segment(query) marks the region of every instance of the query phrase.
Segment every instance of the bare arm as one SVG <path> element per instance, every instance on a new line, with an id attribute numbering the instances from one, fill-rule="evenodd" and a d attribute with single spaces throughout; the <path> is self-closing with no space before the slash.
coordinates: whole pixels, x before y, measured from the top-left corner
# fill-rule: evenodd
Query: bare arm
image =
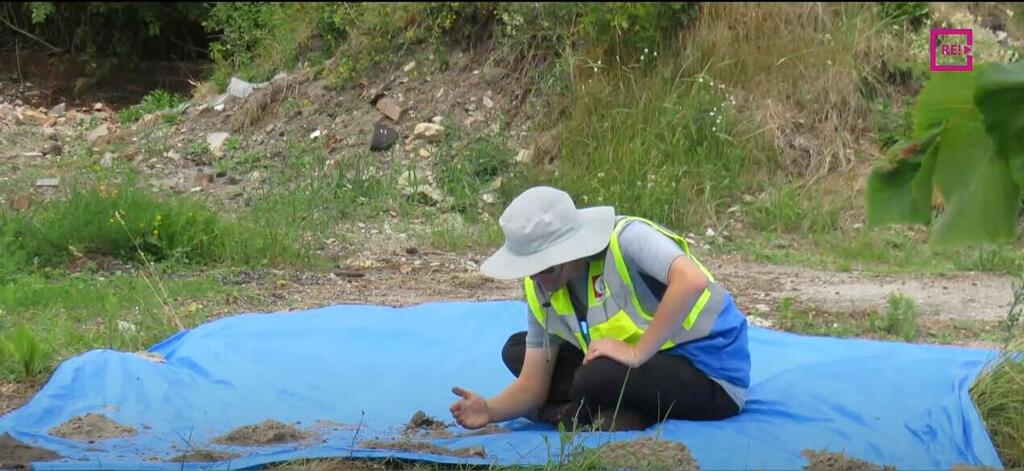
<path id="1" fill-rule="evenodd" d="M 520 417 L 541 406 L 547 398 L 558 349 L 558 345 L 551 345 L 551 362 L 547 361 L 547 354 L 544 348 L 526 348 L 522 372 L 508 387 L 492 398 L 485 400 L 477 394 L 456 387 L 451 391 L 462 398 L 449 408 L 459 425 L 470 429 L 482 427 L 489 423 L 500 422 Z"/>
<path id="2" fill-rule="evenodd" d="M 491 422 L 499 422 L 520 417 L 541 406 L 546 401 L 551 382 L 551 378 L 559 346 L 551 345 L 551 361 L 547 361 L 547 354 L 543 348 L 526 348 L 523 368 L 520 375 L 502 392 L 486 401 L 489 409 Z"/>
<path id="3" fill-rule="evenodd" d="M 651 324 L 637 343 L 635 351 L 639 365 L 644 363 L 659 351 L 660 347 L 670 336 L 673 330 L 678 327 L 698 298 L 707 287 L 708 281 L 703 272 L 686 256 L 678 256 L 670 266 L 667 278 L 667 288 L 654 314 Z"/>

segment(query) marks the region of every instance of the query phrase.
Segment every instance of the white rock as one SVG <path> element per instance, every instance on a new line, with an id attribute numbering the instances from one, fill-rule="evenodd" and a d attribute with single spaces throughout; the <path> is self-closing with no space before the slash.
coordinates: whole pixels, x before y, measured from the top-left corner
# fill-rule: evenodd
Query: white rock
<path id="1" fill-rule="evenodd" d="M 109 130 L 107 125 L 103 124 L 89 132 L 86 138 L 89 144 L 93 144 L 100 138 L 109 134 Z"/>
<path id="2" fill-rule="evenodd" d="M 431 120 L 432 123 L 437 124 L 441 124 L 442 120 L 443 122 L 443 117 L 441 116 L 436 116 L 431 119 Z"/>
<path id="3" fill-rule="evenodd" d="M 403 67 L 403 72 L 408 73 L 415 69 L 416 65 L 416 61 L 411 61 Z"/>
<path id="4" fill-rule="evenodd" d="M 206 140 L 210 150 L 216 155 L 222 155 L 222 146 L 224 142 L 230 135 L 229 133 L 225 132 L 216 132 L 208 134 Z"/>
<path id="5" fill-rule="evenodd" d="M 715 231 L 711 228 L 707 228 L 705 235 L 707 237 L 713 237 L 716 235 Z"/>
<path id="6" fill-rule="evenodd" d="M 100 165 L 105 168 L 109 168 L 113 166 L 115 155 L 110 152 L 106 152 L 101 159 Z"/>
<path id="7" fill-rule="evenodd" d="M 420 157 L 423 158 L 428 158 L 431 156 L 430 151 L 424 148 L 420 148 L 418 152 Z"/>
<path id="8" fill-rule="evenodd" d="M 515 162 L 521 164 L 530 162 L 532 159 L 532 151 L 523 149 L 519 152 L 515 158 Z"/>
<path id="9" fill-rule="evenodd" d="M 415 126 L 413 135 L 416 138 L 422 139 L 429 142 L 438 142 L 442 140 L 444 135 L 445 129 L 439 125 L 431 123 L 421 123 Z"/>
<path id="10" fill-rule="evenodd" d="M 315 139 L 321 135 L 321 131 L 318 129 L 316 130 L 310 134 L 310 138 L 313 139 Z"/>
<path id="11" fill-rule="evenodd" d="M 481 99 L 485 107 L 489 109 L 494 107 L 494 103 L 493 102 L 489 97 L 485 96 Z"/>
<path id="12" fill-rule="evenodd" d="M 59 186 L 60 181 L 60 177 L 49 177 L 47 178 L 42 178 L 36 181 L 36 187 L 55 187 Z"/>

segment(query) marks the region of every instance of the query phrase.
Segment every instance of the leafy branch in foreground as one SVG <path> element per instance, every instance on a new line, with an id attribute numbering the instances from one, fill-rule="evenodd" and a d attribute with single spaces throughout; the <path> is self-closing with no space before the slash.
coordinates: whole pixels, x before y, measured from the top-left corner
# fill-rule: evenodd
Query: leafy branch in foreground
<path id="1" fill-rule="evenodd" d="M 885 160 L 869 176 L 867 190 L 867 224 L 875 227 L 888 224 L 932 224 L 929 243 L 935 245 L 964 245 L 989 242 L 1003 242 L 1014 238 L 1021 201 L 1021 189 L 1024 184 L 1024 61 L 1008 65 L 991 63 L 980 65 L 972 72 L 934 73 L 918 97 L 914 112 L 914 129 L 910 137 L 894 147 Z"/>

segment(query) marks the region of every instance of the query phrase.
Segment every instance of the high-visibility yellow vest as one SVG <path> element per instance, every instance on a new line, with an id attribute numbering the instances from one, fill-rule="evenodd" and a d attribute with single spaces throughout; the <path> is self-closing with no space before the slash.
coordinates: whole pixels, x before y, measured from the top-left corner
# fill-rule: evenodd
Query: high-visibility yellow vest
<path id="1" fill-rule="evenodd" d="M 591 260 L 588 269 L 588 288 L 586 322 L 588 326 L 590 341 L 605 338 L 615 339 L 632 344 L 637 342 L 649 326 L 659 302 L 648 290 L 637 293 L 637 286 L 629 273 L 618 244 L 618 236 L 627 225 L 637 223 L 649 225 L 676 242 L 684 252 L 701 270 L 707 278 L 708 284 L 681 323 L 659 349 L 663 350 L 707 336 L 711 331 L 717 317 L 725 302 L 726 291 L 715 280 L 709 271 L 690 253 L 687 243 L 682 237 L 651 221 L 635 217 L 620 217 L 613 229 L 605 256 Z M 566 286 L 548 295 L 528 277 L 524 280 L 524 289 L 530 311 L 547 332 L 577 345 L 586 353 L 588 343 L 577 319 Z"/>

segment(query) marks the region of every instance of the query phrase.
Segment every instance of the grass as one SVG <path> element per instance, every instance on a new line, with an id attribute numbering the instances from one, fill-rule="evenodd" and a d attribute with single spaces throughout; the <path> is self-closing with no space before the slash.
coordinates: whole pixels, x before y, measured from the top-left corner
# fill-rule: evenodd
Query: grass
<path id="1" fill-rule="evenodd" d="M 129 124 L 137 121 L 145 115 L 168 110 L 177 106 L 184 102 L 185 98 L 168 92 L 161 89 L 157 89 L 146 94 L 142 99 L 140 103 L 121 110 L 117 112 L 117 119 L 120 124 Z M 173 124 L 177 122 L 180 117 L 180 113 L 171 112 L 162 115 L 161 119 L 164 123 Z"/>
<path id="2" fill-rule="evenodd" d="M 1001 355 L 989 364 L 972 385 L 970 391 L 972 399 L 980 414 L 1005 467 L 1012 469 L 1024 468 L 1024 362 L 1021 355 L 1024 354 L 1024 341 L 1018 340 L 1003 351 Z"/>
<path id="3" fill-rule="evenodd" d="M 739 195 L 757 181 L 759 173 L 767 171 L 764 160 L 757 157 L 765 150 L 756 138 L 742 138 L 748 124 L 734 111 L 734 97 L 690 62 L 665 62 L 646 74 L 594 68 L 573 99 L 554 139 L 557 143 L 553 168 L 537 165 L 529 168 L 528 179 L 532 184 L 546 184 L 564 189 L 574 196 L 578 206 L 613 205 L 620 214 L 642 215 L 673 227 L 700 225 L 719 219 Z"/>
<path id="4" fill-rule="evenodd" d="M 53 267 L 82 258 L 82 254 L 107 256 L 125 260 L 137 260 L 140 251 L 157 262 L 168 261 L 187 264 L 227 264 L 252 266 L 301 260 L 302 256 L 294 240 L 285 238 L 276 230 L 222 216 L 200 201 L 182 196 L 160 199 L 141 189 L 130 178 L 117 184 L 104 181 L 70 183 L 64 198 L 38 206 L 23 214 L 0 212 L 0 269 L 8 273 L 19 267 Z"/>
<path id="5" fill-rule="evenodd" d="M 80 352 L 97 348 L 108 348 L 127 351 L 143 350 L 177 330 L 165 307 L 169 306 L 171 314 L 187 328 L 207 320 L 212 313 L 211 307 L 247 295 L 245 291 L 221 284 L 215 273 L 170 279 L 167 274 L 158 275 L 164 279 L 156 286 L 140 274 L 110 274 L 46 275 L 41 274 L 21 275 L 0 281 L 0 311 L 5 320 L 0 326 L 0 337 L 13 344 L 14 352 L 0 358 L 0 378 L 27 379 L 48 372 L 56 363 Z"/>

